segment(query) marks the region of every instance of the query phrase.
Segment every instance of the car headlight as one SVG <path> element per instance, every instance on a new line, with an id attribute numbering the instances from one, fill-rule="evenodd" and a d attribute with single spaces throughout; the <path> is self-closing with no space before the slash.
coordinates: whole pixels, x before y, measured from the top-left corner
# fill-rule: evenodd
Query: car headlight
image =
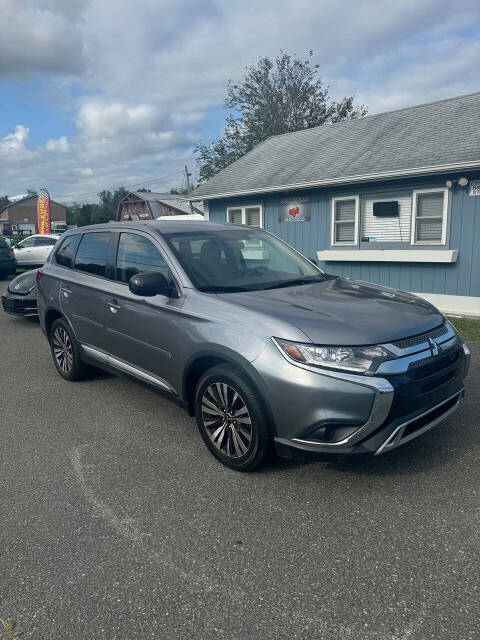
<path id="1" fill-rule="evenodd" d="M 296 362 L 309 365 L 364 374 L 375 370 L 380 363 L 394 357 L 387 349 L 381 346 L 348 347 L 340 346 L 321 346 L 290 342 L 279 339 L 275 339 L 276 344 L 287 357 Z"/>

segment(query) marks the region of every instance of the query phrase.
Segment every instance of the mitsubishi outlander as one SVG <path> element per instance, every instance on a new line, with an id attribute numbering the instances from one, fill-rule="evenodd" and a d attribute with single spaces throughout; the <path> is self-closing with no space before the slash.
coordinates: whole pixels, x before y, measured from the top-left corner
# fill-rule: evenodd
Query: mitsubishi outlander
<path id="1" fill-rule="evenodd" d="M 80 228 L 65 233 L 37 274 L 39 317 L 59 375 L 68 380 L 79 380 L 94 366 L 134 376 L 173 396 L 195 417 L 204 443 L 223 464 L 238 470 L 256 470 L 272 450 L 290 457 L 294 451 L 383 454 L 431 429 L 456 409 L 464 393 L 464 381 L 469 365 L 469 351 L 450 324 L 436 308 L 421 298 L 390 288 L 329 275 L 275 236 L 259 228 L 199 221 L 161 221 L 116 223 Z"/>

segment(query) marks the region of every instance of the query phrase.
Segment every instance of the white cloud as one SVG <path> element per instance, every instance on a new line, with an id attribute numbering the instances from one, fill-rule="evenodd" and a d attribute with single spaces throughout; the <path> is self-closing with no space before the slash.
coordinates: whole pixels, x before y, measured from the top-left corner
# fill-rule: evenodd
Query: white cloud
<path id="1" fill-rule="evenodd" d="M 23 161 L 28 159 L 35 155 L 35 152 L 29 148 L 28 143 L 30 132 L 29 128 L 22 125 L 17 125 L 14 132 L 7 135 L 0 140 L 0 157 L 3 158 L 3 162 L 14 162 Z"/>
<path id="2" fill-rule="evenodd" d="M 82 134 L 88 137 L 110 138 L 120 134 L 136 134 L 152 127 L 158 118 L 156 110 L 152 105 L 143 104 L 128 106 L 118 101 L 114 102 L 104 102 L 100 100 L 88 100 L 80 108 L 77 118 L 77 125 Z"/>
<path id="3" fill-rule="evenodd" d="M 28 193 L 21 193 L 23 194 L 12 195 L 14 196 L 9 196 L 9 200 L 12 202 L 15 202 L 24 198 L 28 196 Z"/>
<path id="4" fill-rule="evenodd" d="M 88 167 L 80 170 L 80 174 L 84 177 L 92 177 L 94 174 L 92 169 Z"/>
<path id="5" fill-rule="evenodd" d="M 32 0 L 1 0 L 0 5 L 0 23 L 2 27 L 0 42 L 0 76 L 17 76 L 21 74 L 41 73 L 80 74 L 84 67 L 82 39 L 78 24 L 72 20 L 73 12 L 68 15 L 58 9 L 57 3 L 39 2 Z M 79 3 L 72 2 L 72 8 Z"/>
<path id="6" fill-rule="evenodd" d="M 70 145 L 65 135 L 57 139 L 50 139 L 46 142 L 45 147 L 48 151 L 67 153 L 70 149 Z"/>

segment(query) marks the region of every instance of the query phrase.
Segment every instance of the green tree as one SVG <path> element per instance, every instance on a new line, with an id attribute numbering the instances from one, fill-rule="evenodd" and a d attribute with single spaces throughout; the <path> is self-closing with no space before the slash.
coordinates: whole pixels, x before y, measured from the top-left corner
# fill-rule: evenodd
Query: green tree
<path id="1" fill-rule="evenodd" d="M 116 219 L 118 204 L 129 192 L 123 187 L 118 187 L 113 193 L 109 190 L 104 190 L 98 193 L 99 203 L 88 203 L 82 204 L 74 203 L 67 207 L 67 224 L 71 225 L 82 226 L 103 223 Z"/>
<path id="2" fill-rule="evenodd" d="M 172 187 L 169 191 L 170 194 L 175 195 L 180 195 L 184 196 L 189 194 L 191 190 L 190 188 L 190 190 L 185 186 L 181 186 L 183 187 Z"/>
<path id="3" fill-rule="evenodd" d="M 310 50 L 308 60 L 303 60 L 282 51 L 274 61 L 267 57 L 261 57 L 256 64 L 246 68 L 245 77 L 238 83 L 228 81 L 224 107 L 233 111 L 227 117 L 223 136 L 209 144 L 199 143 L 195 146 L 200 182 L 208 179 L 269 137 L 277 135 L 364 116 L 367 112 L 365 105 L 354 105 L 354 96 L 346 96 L 337 102 L 329 97 L 329 89 L 319 75 L 319 65 L 311 62 L 313 54 Z"/>
<path id="4" fill-rule="evenodd" d="M 10 201 L 7 195 L 3 196 L 0 196 L 0 211 L 6 207 L 10 204 Z"/>

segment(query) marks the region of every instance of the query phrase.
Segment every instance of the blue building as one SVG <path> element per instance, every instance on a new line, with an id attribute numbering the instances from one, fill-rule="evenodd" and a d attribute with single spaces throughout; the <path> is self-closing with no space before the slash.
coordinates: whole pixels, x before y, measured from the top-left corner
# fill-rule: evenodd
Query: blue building
<path id="1" fill-rule="evenodd" d="M 480 93 L 272 137 L 198 187 L 190 196 L 193 203 L 201 201 L 210 220 L 260 226 L 279 236 L 330 273 L 381 284 L 419 294 L 430 300 L 446 313 L 480 315 Z"/>

